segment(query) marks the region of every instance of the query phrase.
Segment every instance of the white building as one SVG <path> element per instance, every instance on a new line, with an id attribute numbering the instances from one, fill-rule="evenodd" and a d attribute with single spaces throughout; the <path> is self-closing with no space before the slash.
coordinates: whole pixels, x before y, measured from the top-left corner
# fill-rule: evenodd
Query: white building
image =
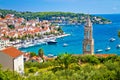
<path id="1" fill-rule="evenodd" d="M 4 38 L 0 39 L 0 50 L 4 49 L 5 47 L 10 46 L 10 44 L 9 39 L 4 39 L 6 38 L 2 39 Z"/>
<path id="2" fill-rule="evenodd" d="M 4 48 L 4 45 L 3 40 L 0 40 L 0 50 Z"/>
<path id="3" fill-rule="evenodd" d="M 13 71 L 15 71 L 22 74 L 24 73 L 24 59 L 23 61 L 24 56 L 22 55 L 25 54 L 13 47 L 9 47 L 0 51 L 0 64 L 1 64 L 3 69 L 9 69 Z"/>

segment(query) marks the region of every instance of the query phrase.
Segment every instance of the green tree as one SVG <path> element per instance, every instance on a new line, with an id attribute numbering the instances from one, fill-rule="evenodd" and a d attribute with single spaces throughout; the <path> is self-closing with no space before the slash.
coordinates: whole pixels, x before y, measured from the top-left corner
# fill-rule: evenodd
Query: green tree
<path id="1" fill-rule="evenodd" d="M 73 61 L 72 60 L 72 56 L 73 55 L 69 54 L 65 53 L 67 54 L 62 54 L 58 56 L 56 60 L 59 65 L 60 66 L 65 69 L 66 80 L 67 79 L 68 79 L 67 71 L 69 67 L 69 66 Z"/>
<path id="2" fill-rule="evenodd" d="M 62 54 L 58 56 L 56 60 L 60 65 L 60 66 L 66 68 L 64 69 L 68 69 L 69 65 L 73 62 L 72 59 L 72 55 L 70 54 Z"/>
<path id="3" fill-rule="evenodd" d="M 30 57 L 37 56 L 35 52 L 30 52 Z"/>
<path id="4" fill-rule="evenodd" d="M 27 37 L 23 36 L 22 35 L 21 40 L 25 40 L 26 38 Z"/>
<path id="5" fill-rule="evenodd" d="M 60 33 L 63 33 L 63 31 L 61 27 L 59 27 L 58 30 Z"/>
<path id="6" fill-rule="evenodd" d="M 42 48 L 40 48 L 38 52 L 38 54 L 43 60 L 44 63 L 44 57 L 43 59 L 44 53 L 44 52 Z"/>
<path id="7" fill-rule="evenodd" d="M 9 25 L 7 26 L 11 29 L 14 29 L 16 27 L 13 25 Z"/>
<path id="8" fill-rule="evenodd" d="M 92 55 L 83 55 L 82 57 L 81 55 L 79 59 L 84 63 L 86 63 L 97 64 L 101 63 L 100 62 L 96 56 Z"/>
<path id="9" fill-rule="evenodd" d="M 0 67 L 0 80 L 23 80 L 24 78 L 17 73 L 9 70 L 2 70 L 1 65 Z"/>
<path id="10" fill-rule="evenodd" d="M 118 36 L 120 39 L 120 29 L 118 32 Z"/>
<path id="11" fill-rule="evenodd" d="M 16 40 L 12 37 L 11 36 L 10 41 L 13 41 Z"/>

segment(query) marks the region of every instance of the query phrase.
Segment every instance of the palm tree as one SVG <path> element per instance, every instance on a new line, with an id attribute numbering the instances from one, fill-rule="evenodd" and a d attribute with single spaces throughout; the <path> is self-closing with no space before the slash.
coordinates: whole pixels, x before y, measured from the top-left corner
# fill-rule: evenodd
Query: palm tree
<path id="1" fill-rule="evenodd" d="M 38 54 L 43 60 L 44 63 L 44 57 L 43 59 L 44 52 L 42 48 L 40 48 L 38 52 Z"/>
<path id="2" fill-rule="evenodd" d="M 62 68 L 62 66 L 66 69 L 68 69 L 69 65 L 70 63 L 71 65 L 72 56 L 69 54 L 61 54 L 63 55 L 59 55 L 56 60 L 57 60 L 57 61 L 61 66 Z"/>
<path id="3" fill-rule="evenodd" d="M 68 69 L 70 64 L 73 63 L 72 56 L 71 54 L 66 54 L 68 53 L 60 55 L 59 55 L 56 60 L 60 67 L 63 67 L 65 69 L 66 79 L 68 79 L 67 73 L 67 69 Z"/>

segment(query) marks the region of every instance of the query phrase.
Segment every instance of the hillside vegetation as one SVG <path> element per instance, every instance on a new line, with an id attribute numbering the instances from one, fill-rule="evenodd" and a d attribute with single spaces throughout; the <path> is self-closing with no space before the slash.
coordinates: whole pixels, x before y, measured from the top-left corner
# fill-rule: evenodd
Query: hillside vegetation
<path id="1" fill-rule="evenodd" d="M 104 57 L 88 55 L 74 56 L 73 56 L 69 54 L 64 54 L 60 55 L 55 59 L 51 61 L 43 62 L 45 63 L 30 62 L 26 62 L 25 65 L 25 72 L 24 76 L 19 75 L 16 73 L 13 74 L 11 71 L 7 70 L 8 71 L 2 71 L 4 70 L 0 69 L 0 80 L 119 80 L 120 78 L 120 56 L 115 56 L 117 55 L 112 56 Z"/>
<path id="2" fill-rule="evenodd" d="M 71 24 L 75 23 L 73 24 L 80 24 L 85 22 L 88 15 L 87 14 L 79 13 L 64 12 L 28 12 L 30 11 L 23 12 L 19 12 L 12 10 L 10 10 L 0 9 L 0 13 L 1 17 L 3 17 L 7 14 L 13 14 L 17 17 L 22 17 L 26 19 L 27 20 L 35 19 L 44 20 L 48 20 L 55 23 L 60 23 Z M 90 15 L 90 17 L 93 23 L 98 24 L 107 24 L 111 23 L 111 21 L 102 17 Z"/>

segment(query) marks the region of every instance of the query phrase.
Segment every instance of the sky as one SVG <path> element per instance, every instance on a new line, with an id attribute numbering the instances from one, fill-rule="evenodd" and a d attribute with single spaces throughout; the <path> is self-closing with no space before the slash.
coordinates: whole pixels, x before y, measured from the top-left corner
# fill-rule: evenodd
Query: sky
<path id="1" fill-rule="evenodd" d="M 29 11 L 36 12 L 55 11 L 70 12 L 80 13 L 95 14 L 119 14 L 120 12 L 120 0 L 0 0 L 0 9 L 10 9 L 18 11 Z"/>

